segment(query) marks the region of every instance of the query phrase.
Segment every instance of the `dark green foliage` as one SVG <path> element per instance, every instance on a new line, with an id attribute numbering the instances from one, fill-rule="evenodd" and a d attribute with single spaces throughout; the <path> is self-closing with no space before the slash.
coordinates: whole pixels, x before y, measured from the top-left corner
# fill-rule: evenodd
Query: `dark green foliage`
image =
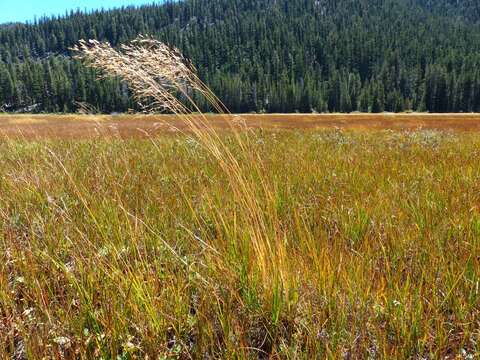
<path id="1" fill-rule="evenodd" d="M 75 111 L 77 102 L 87 102 L 105 112 L 124 111 L 135 106 L 129 97 L 128 89 L 117 80 L 94 82 L 96 74 L 70 58 L 68 48 L 84 37 L 105 40 L 117 45 L 135 37 L 140 33 L 152 34 L 162 40 L 177 46 L 194 60 L 203 79 L 232 111 L 301 112 L 401 111 L 460 112 L 480 111 L 480 6 L 476 0 L 203 0 L 188 0 L 183 2 L 85 14 L 76 12 L 60 18 L 42 19 L 32 24 L 12 24 L 0 27 L 0 107 L 8 111 L 27 109 L 52 112 Z M 204 111 L 208 107 L 199 99 Z"/>

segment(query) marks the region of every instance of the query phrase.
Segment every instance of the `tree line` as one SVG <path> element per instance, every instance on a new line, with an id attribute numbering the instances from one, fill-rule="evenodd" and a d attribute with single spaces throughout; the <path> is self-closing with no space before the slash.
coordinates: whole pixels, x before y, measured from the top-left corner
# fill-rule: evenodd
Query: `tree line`
<path id="1" fill-rule="evenodd" d="M 139 110 L 131 100 L 128 87 L 117 79 L 95 81 L 97 74 L 72 58 L 68 49 L 80 39 L 93 38 L 108 41 L 115 46 L 134 38 L 139 34 L 149 34 L 178 47 L 194 62 L 202 78 L 233 112 L 380 112 L 385 111 L 480 112 L 480 5 L 470 0 L 275 0 L 187 0 L 177 2 L 86 13 L 75 11 L 60 17 L 43 18 L 28 24 L 5 24 L 0 26 L 0 111 L 73 112 L 86 103 L 103 112 Z M 197 102 L 208 112 L 208 105 L 200 97 Z"/>

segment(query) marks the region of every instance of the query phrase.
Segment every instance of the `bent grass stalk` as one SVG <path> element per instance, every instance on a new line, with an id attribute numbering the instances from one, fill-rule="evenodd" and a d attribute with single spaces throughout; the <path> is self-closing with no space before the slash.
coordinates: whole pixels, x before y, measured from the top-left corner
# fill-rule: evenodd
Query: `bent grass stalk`
<path id="1" fill-rule="evenodd" d="M 199 78 L 193 65 L 176 49 L 150 37 L 141 36 L 115 50 L 109 43 L 94 40 L 81 41 L 73 49 L 77 57 L 89 66 L 98 70 L 105 76 L 119 77 L 128 84 L 136 101 L 148 112 L 170 112 L 181 118 L 195 138 L 216 160 L 229 181 L 230 190 L 239 208 L 243 229 L 249 233 L 249 239 L 246 246 L 253 249 L 251 269 L 254 273 L 259 270 L 264 290 L 268 292 L 273 288 L 273 305 L 278 306 L 280 293 L 289 298 L 293 283 L 289 277 L 286 243 L 277 217 L 275 203 L 276 196 L 271 188 L 264 172 L 261 158 L 252 145 L 253 136 L 246 127 L 229 122 L 231 131 L 239 149 L 238 153 L 233 153 L 192 99 L 192 93 L 196 91 L 202 95 L 218 113 L 223 114 L 228 111 L 225 106 Z M 186 105 L 179 100 L 179 95 L 186 99 Z M 272 310 L 275 315 L 279 312 L 279 308 Z M 240 239 L 228 239 L 235 242 Z M 228 264 L 222 264 L 227 270 Z M 240 242 L 236 246 L 244 246 Z M 214 249 L 216 244 L 210 244 Z M 277 319 L 277 315 L 272 316 Z"/>

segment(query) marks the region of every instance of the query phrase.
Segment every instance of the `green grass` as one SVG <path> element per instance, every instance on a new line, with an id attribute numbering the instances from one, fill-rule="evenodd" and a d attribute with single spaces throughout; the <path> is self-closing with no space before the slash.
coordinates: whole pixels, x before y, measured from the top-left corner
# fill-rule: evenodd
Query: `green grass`
<path id="1" fill-rule="evenodd" d="M 317 132 L 264 132 L 248 135 L 259 166 L 254 168 L 235 140 L 225 140 L 243 170 L 257 212 L 248 215 L 248 206 L 240 202 L 229 175 L 195 140 L 170 136 L 147 140 L 27 141 L 5 141 L 0 144 L 0 352 L 3 357 L 128 359 L 133 358 L 301 358 L 476 358 L 480 356 L 480 285 L 480 135 L 419 131 L 410 133 L 321 131 Z"/>

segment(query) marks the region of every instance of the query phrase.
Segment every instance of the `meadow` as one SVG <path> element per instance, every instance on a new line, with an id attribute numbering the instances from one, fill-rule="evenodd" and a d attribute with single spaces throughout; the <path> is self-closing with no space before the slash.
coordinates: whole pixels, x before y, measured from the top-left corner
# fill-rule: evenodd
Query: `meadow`
<path id="1" fill-rule="evenodd" d="M 212 358 L 359 359 L 474 359 L 480 357 L 480 207 L 480 133 L 425 129 L 378 130 L 324 129 L 275 130 L 270 128 L 239 133 L 222 132 L 220 139 L 236 169 L 232 172 L 198 138 L 176 132 L 141 138 L 103 137 L 91 138 L 4 138 L 0 143 L 0 353 L 3 358 L 204 359 Z"/>

